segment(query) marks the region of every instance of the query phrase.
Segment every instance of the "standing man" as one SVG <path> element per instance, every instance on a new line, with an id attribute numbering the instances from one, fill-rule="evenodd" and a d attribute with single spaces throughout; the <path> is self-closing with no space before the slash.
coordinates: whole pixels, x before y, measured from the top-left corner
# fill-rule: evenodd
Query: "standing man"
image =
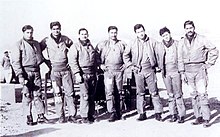
<path id="1" fill-rule="evenodd" d="M 7 52 L 6 50 L 4 53 L 4 56 L 2 60 L 1 64 L 3 68 L 3 71 L 2 72 L 4 77 L 3 77 L 7 84 L 8 83 L 9 84 L 12 78 L 12 72 L 10 59 L 8 50 Z"/>
<path id="2" fill-rule="evenodd" d="M 178 41 L 172 39 L 170 31 L 167 27 L 163 27 L 165 28 L 160 29 L 159 33 L 163 40 L 162 41 L 157 47 L 157 54 L 156 54 L 158 58 L 158 66 L 162 73 L 163 80 L 167 90 L 167 93 L 169 97 L 168 102 L 169 107 L 169 111 L 171 115 L 171 119 L 170 122 L 174 122 L 178 119 L 178 115 L 179 117 L 178 123 L 184 123 L 184 117 L 186 114 L 185 106 L 183 101 L 182 92 L 182 84 L 180 74 L 178 71 L 178 56 L 177 51 L 178 45 Z"/>
<path id="3" fill-rule="evenodd" d="M 65 117 L 65 110 L 64 101 L 66 101 L 68 108 L 69 118 L 68 116 L 68 121 L 72 123 L 76 123 L 77 122 L 75 117 L 76 115 L 76 108 L 74 102 L 74 90 L 72 76 L 70 67 L 68 63 L 68 59 L 67 54 L 70 47 L 73 43 L 72 40 L 67 37 L 68 36 L 61 35 L 61 24 L 57 21 L 55 22 L 51 22 L 50 25 L 51 33 L 49 37 L 44 38 L 41 42 L 42 49 L 46 49 L 48 57 L 51 63 L 52 68 L 51 73 L 52 86 L 54 90 L 55 103 L 56 107 L 57 114 L 59 117 L 59 123 L 64 123 L 66 122 Z"/>
<path id="4" fill-rule="evenodd" d="M 96 56 L 97 56 L 94 48 L 90 42 L 91 41 L 87 38 L 89 37 L 88 30 L 84 28 L 80 28 L 82 29 L 79 29 L 79 38 L 77 42 L 70 48 L 69 61 L 72 71 L 75 76 L 75 79 L 78 84 L 79 82 L 80 90 L 80 114 L 82 118 L 82 122 L 85 123 L 90 123 L 94 122 L 94 117 L 93 117 L 95 110 L 94 96 L 95 92 L 96 80 L 96 71 L 97 65 Z"/>
<path id="5" fill-rule="evenodd" d="M 194 114 L 196 118 L 195 122 L 191 123 L 194 125 L 203 124 L 204 128 L 209 126 L 210 114 L 211 116 L 208 100 L 207 87 L 208 81 L 207 69 L 214 65 L 218 57 L 218 51 L 214 45 L 203 36 L 196 33 L 195 31 L 195 27 L 193 21 L 186 21 L 184 24 L 184 28 L 186 33 L 184 38 L 181 39 L 178 46 L 178 53 L 179 57 L 178 61 L 179 69 L 181 73 L 182 78 L 187 84 L 192 97 L 192 102 L 194 113 Z"/>
<path id="6" fill-rule="evenodd" d="M 144 112 L 144 108 L 145 84 L 147 84 L 149 89 L 149 91 L 152 97 L 152 100 L 155 111 L 155 116 L 156 120 L 161 121 L 161 114 L 163 110 L 163 108 L 158 91 L 156 79 L 155 68 L 157 61 L 156 63 L 156 58 L 154 49 L 156 45 L 157 42 L 153 39 L 148 37 L 145 33 L 145 29 L 143 25 L 141 24 L 136 24 L 134 27 L 134 31 L 136 34 L 137 38 L 130 43 L 126 48 L 123 57 L 127 68 L 131 69 L 134 73 L 136 83 L 137 91 L 137 108 L 138 114 L 140 114 L 139 118 L 136 120 L 141 121 L 142 121 L 146 119 L 146 113 Z"/>
<path id="7" fill-rule="evenodd" d="M 23 105 L 24 113 L 27 117 L 27 125 L 32 125 L 34 124 L 32 114 L 32 105 L 34 105 L 36 109 L 38 115 L 37 122 L 39 123 L 48 122 L 48 121 L 44 116 L 44 106 L 41 97 L 42 97 L 41 88 L 41 84 L 40 65 L 44 60 L 40 46 L 38 42 L 33 39 L 33 27 L 29 25 L 25 25 L 22 29 L 23 33 L 23 38 L 16 43 L 16 48 L 12 55 L 12 65 L 14 69 L 15 73 L 19 80 L 19 83 L 24 86 L 23 87 L 22 91 L 23 97 L 22 101 Z"/>
<path id="8" fill-rule="evenodd" d="M 121 119 L 120 100 L 120 96 L 122 95 L 123 91 L 123 75 L 124 71 L 123 54 L 126 44 L 120 40 L 117 39 L 118 29 L 116 26 L 109 26 L 108 29 L 109 39 L 99 43 L 97 46 L 97 50 L 100 56 L 101 61 L 100 64 L 101 69 L 104 71 L 104 75 L 105 91 L 106 95 L 107 107 L 108 111 L 111 115 L 109 119 L 109 122 L 113 122 L 117 120 Z"/>

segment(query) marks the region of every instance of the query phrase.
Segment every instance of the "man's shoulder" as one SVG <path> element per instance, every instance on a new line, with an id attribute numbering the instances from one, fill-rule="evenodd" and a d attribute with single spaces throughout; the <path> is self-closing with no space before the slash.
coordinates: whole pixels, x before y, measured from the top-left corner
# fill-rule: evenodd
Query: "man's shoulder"
<path id="1" fill-rule="evenodd" d="M 65 35 L 61 35 L 61 39 L 64 40 L 69 40 L 67 41 L 71 40 L 72 41 L 69 37 Z"/>

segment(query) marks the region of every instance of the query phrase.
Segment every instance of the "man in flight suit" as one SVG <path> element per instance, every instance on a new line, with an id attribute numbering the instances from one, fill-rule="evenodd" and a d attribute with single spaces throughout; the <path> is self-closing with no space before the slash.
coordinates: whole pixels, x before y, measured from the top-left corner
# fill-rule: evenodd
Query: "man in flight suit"
<path id="1" fill-rule="evenodd" d="M 152 99 L 153 104 L 155 111 L 155 116 L 156 120 L 161 121 L 161 114 L 163 110 L 163 108 L 158 91 L 156 79 L 155 68 L 157 61 L 156 63 L 156 58 L 154 49 L 157 43 L 154 39 L 150 38 L 146 35 L 144 26 L 142 24 L 138 24 L 134 26 L 134 32 L 136 33 L 137 37 L 137 38 L 130 43 L 125 49 L 123 57 L 126 67 L 132 70 L 134 73 L 136 84 L 137 90 L 136 105 L 139 116 L 138 121 L 142 121 L 146 119 L 146 114 L 144 111 L 144 105 L 145 87 L 145 83 L 147 83 Z"/>
<path id="2" fill-rule="evenodd" d="M 113 122 L 117 120 L 121 119 L 120 98 L 123 92 L 123 77 L 124 69 L 123 54 L 126 44 L 122 41 L 117 39 L 118 29 L 116 26 L 109 26 L 108 29 L 109 39 L 101 42 L 97 45 L 97 50 L 100 56 L 100 66 L 103 71 L 104 71 L 104 75 L 105 91 L 106 95 L 107 107 L 108 111 L 111 115 L 109 119 L 109 122 Z"/>
<path id="3" fill-rule="evenodd" d="M 89 39 L 87 38 L 89 37 L 88 30 L 84 28 L 80 28 L 82 29 L 79 29 L 79 38 L 77 42 L 73 44 L 74 45 L 70 48 L 69 57 L 69 63 L 71 67 L 72 71 L 75 76 L 75 79 L 78 84 L 79 82 L 80 92 L 80 114 L 82 118 L 82 122 L 85 123 L 90 123 L 94 122 L 94 118 L 95 106 L 94 99 L 96 83 L 96 75 L 97 65 L 96 56 L 97 56 L 96 52 Z"/>
<path id="4" fill-rule="evenodd" d="M 34 124 L 32 114 L 32 105 L 34 105 L 36 109 L 38 115 L 37 122 L 40 123 L 48 122 L 44 115 L 44 106 L 42 100 L 41 84 L 40 65 L 44 60 L 42 53 L 41 48 L 39 43 L 33 39 L 33 27 L 29 25 L 25 25 L 22 29 L 23 33 L 23 38 L 16 43 L 16 48 L 13 53 L 12 56 L 12 65 L 15 72 L 15 74 L 18 78 L 20 84 L 23 85 L 22 94 L 23 94 L 22 101 L 23 105 L 24 113 L 27 117 L 27 123 L 28 125 L 32 125 Z"/>
<path id="5" fill-rule="evenodd" d="M 171 36 L 170 30 L 166 27 L 160 29 L 159 33 L 163 40 L 162 41 L 156 48 L 158 60 L 158 66 L 162 73 L 163 80 L 167 90 L 167 93 L 169 97 L 168 102 L 169 107 L 169 111 L 171 115 L 171 119 L 170 122 L 174 122 L 178 119 L 178 115 L 179 117 L 178 123 L 184 123 L 184 117 L 186 113 L 185 106 L 183 101 L 182 92 L 182 83 L 181 79 L 180 74 L 178 71 L 178 56 L 177 51 L 178 45 L 178 41 L 174 40 Z"/>
<path id="6" fill-rule="evenodd" d="M 207 89 L 208 81 L 207 69 L 214 65 L 218 57 L 218 51 L 214 45 L 203 36 L 195 32 L 195 27 L 193 21 L 186 21 L 184 24 L 184 28 L 186 33 L 184 37 L 179 41 L 178 50 L 179 59 L 178 60 L 179 69 L 181 73 L 182 79 L 188 86 L 188 90 L 190 91 L 192 99 L 192 104 L 194 112 L 194 114 L 196 118 L 195 122 L 192 122 L 193 125 L 203 124 L 204 127 L 208 127 L 210 126 L 209 122 L 211 113 L 210 114 L 210 109 L 209 107 Z"/>
<path id="7" fill-rule="evenodd" d="M 51 72 L 52 86 L 54 90 L 55 103 L 57 114 L 59 117 L 59 123 L 63 123 L 66 122 L 65 118 L 65 114 L 64 97 L 68 107 L 69 118 L 68 116 L 68 121 L 72 123 L 76 123 L 77 122 L 75 117 L 76 115 L 76 108 L 74 102 L 74 90 L 72 77 L 72 73 L 70 67 L 68 63 L 68 58 L 67 54 L 70 47 L 73 43 L 72 40 L 67 37 L 68 36 L 61 35 L 61 24 L 57 21 L 55 22 L 51 22 L 50 25 L 51 33 L 48 37 L 44 38 L 41 42 L 42 49 L 46 49 L 47 56 L 51 63 L 52 68 Z"/>

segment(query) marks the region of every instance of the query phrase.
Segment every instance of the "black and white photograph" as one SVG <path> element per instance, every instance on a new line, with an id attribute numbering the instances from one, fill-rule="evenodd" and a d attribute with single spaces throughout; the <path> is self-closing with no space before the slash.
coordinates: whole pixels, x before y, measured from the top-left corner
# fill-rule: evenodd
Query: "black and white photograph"
<path id="1" fill-rule="evenodd" d="M 219 83 L 220 71 L 219 51 L 220 47 L 220 20 L 218 16 L 220 12 L 219 2 L 215 0 L 194 1 L 190 0 L 113 0 L 0 0 L 0 7 L 0 127 L 0 137 L 133 137 L 220 137 L 220 87 Z"/>

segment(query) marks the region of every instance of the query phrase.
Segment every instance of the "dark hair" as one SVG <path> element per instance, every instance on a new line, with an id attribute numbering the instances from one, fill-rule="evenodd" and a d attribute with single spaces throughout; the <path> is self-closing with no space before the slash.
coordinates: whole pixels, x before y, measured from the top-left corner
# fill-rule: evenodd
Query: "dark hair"
<path id="1" fill-rule="evenodd" d="M 195 28 L 194 22 L 189 20 L 185 21 L 184 26 L 185 29 L 186 25 L 191 25 Z"/>
<path id="2" fill-rule="evenodd" d="M 27 30 L 31 30 L 29 29 L 33 30 L 33 27 L 29 25 L 26 25 L 22 27 L 22 32 L 25 32 Z"/>
<path id="3" fill-rule="evenodd" d="M 50 24 L 50 28 L 51 30 L 53 26 L 59 26 L 60 29 L 61 27 L 61 26 L 60 22 L 56 21 L 55 22 L 51 22 Z"/>
<path id="4" fill-rule="evenodd" d="M 159 32 L 160 36 L 161 36 L 166 32 L 168 32 L 170 35 L 170 30 L 166 27 L 164 27 L 160 29 Z"/>
<path id="5" fill-rule="evenodd" d="M 9 53 L 8 51 L 5 51 L 4 54 Z"/>
<path id="6" fill-rule="evenodd" d="M 116 29 L 117 32 L 118 30 L 119 29 L 115 26 L 109 26 L 108 28 L 108 32 L 111 30 Z"/>
<path id="7" fill-rule="evenodd" d="M 136 24 L 134 27 L 134 31 L 135 33 L 137 29 L 143 28 L 145 32 L 145 29 L 143 25 L 141 24 Z"/>
<path id="8" fill-rule="evenodd" d="M 88 30 L 85 28 L 80 28 L 78 32 L 79 35 L 81 31 L 86 31 L 88 35 Z"/>

